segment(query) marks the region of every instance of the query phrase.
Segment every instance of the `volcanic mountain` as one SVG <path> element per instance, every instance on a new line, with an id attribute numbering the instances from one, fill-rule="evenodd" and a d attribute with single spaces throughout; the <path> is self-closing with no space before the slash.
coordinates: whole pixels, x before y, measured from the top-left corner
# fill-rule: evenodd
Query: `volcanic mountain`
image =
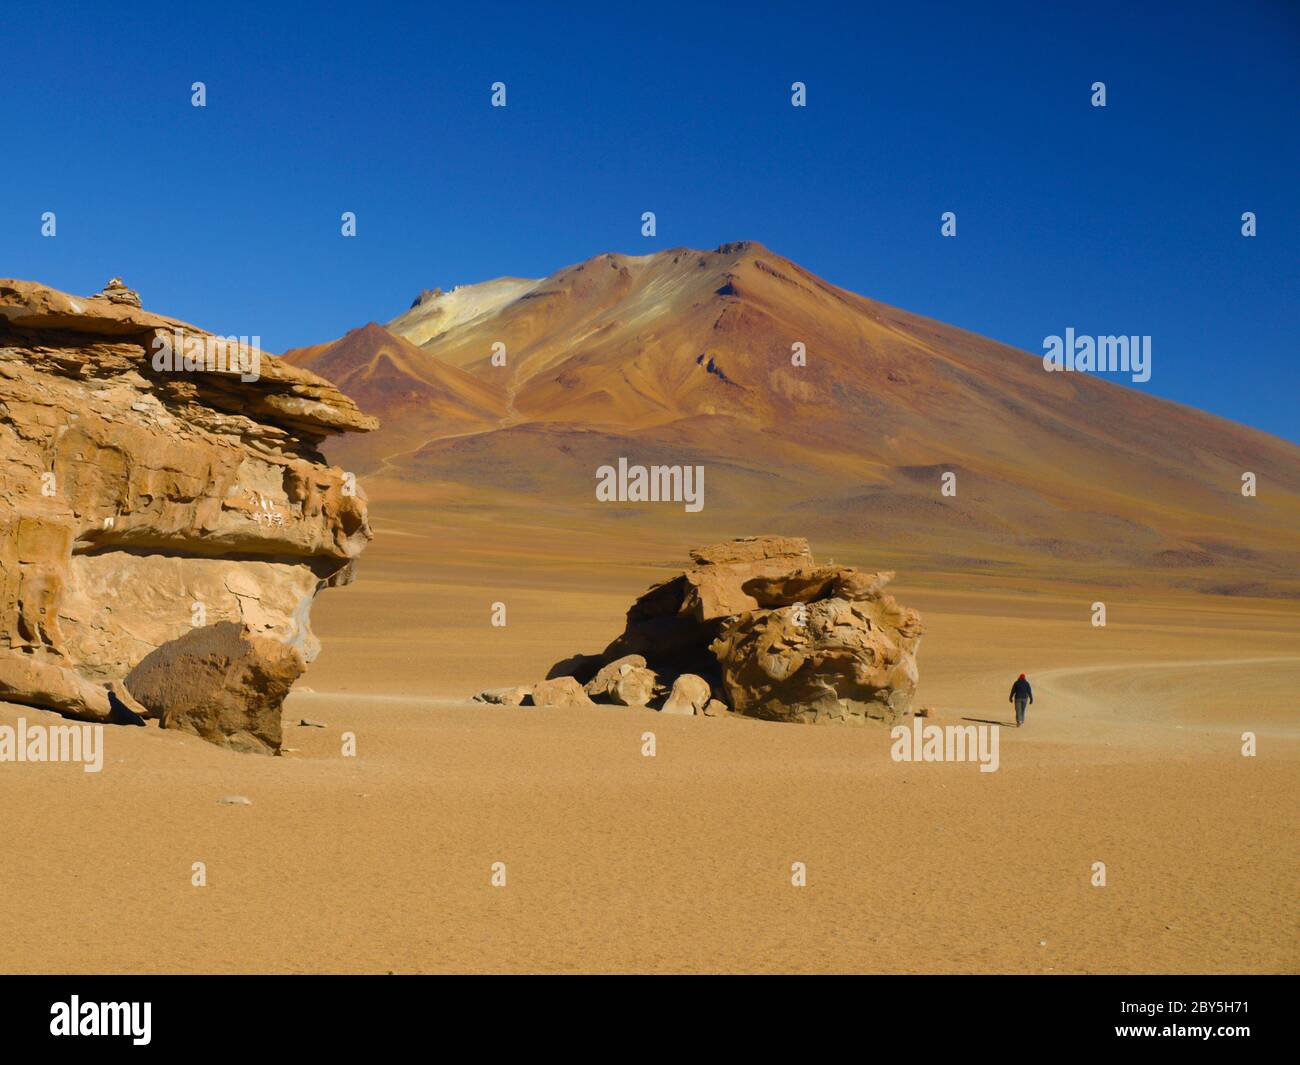
<path id="1" fill-rule="evenodd" d="M 382 421 L 378 434 L 336 443 L 330 457 L 366 474 L 513 494 L 525 505 L 576 507 L 594 522 L 609 507 L 710 524 L 709 533 L 781 532 L 880 545 L 994 573 L 1030 563 L 1045 573 L 1057 565 L 1103 572 L 1126 566 L 1204 591 L 1300 595 L 1300 448 L 1273 436 L 1083 373 L 1045 373 L 1041 358 L 837 288 L 755 242 L 738 242 L 707 252 L 679 248 L 645 256 L 604 254 L 539 280 L 507 278 L 425 294 L 384 328 L 372 323 L 330 344 L 290 351 L 283 358 L 329 379 Z M 596 470 L 623 457 L 630 464 L 704 466 L 706 506 L 698 516 L 670 503 L 597 503 Z M 1242 495 L 1245 473 L 1254 473 L 1259 494 Z"/>

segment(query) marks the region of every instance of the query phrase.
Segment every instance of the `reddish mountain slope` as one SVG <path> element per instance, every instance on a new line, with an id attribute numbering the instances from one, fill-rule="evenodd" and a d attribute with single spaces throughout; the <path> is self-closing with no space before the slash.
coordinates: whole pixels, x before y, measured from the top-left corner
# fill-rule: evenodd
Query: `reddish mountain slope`
<path id="1" fill-rule="evenodd" d="M 312 369 L 338 385 L 346 382 L 343 389 L 368 413 L 376 415 L 387 429 L 357 453 L 366 458 L 362 465 L 373 466 L 385 457 L 416 448 L 432 438 L 493 428 L 505 415 L 504 391 L 499 383 L 482 379 L 431 357 L 406 339 L 372 322 L 331 343 L 289 350 L 282 357 L 286 362 Z"/>
<path id="2" fill-rule="evenodd" d="M 678 249 L 647 256 L 602 255 L 538 281 L 506 279 L 425 296 L 385 332 L 373 324 L 335 343 L 286 356 L 338 384 L 384 424 L 376 439 L 343 442 L 346 462 L 413 480 L 488 486 L 561 505 L 594 508 L 595 468 L 625 456 L 633 463 L 700 464 L 706 468 L 706 512 L 730 527 L 868 539 L 978 564 L 1145 568 L 1206 589 L 1281 592 L 1300 587 L 1300 449 L 1275 437 L 1082 373 L 1046 373 L 1041 358 L 839 289 L 757 244 L 744 241 L 707 252 Z M 1241 476 L 1249 470 L 1260 479 L 1257 498 L 1241 496 Z M 956 496 L 941 495 L 941 477 L 956 475 Z M 505 345 L 505 366 L 492 364 L 494 345 Z M 397 342 L 405 329 L 424 343 Z"/>

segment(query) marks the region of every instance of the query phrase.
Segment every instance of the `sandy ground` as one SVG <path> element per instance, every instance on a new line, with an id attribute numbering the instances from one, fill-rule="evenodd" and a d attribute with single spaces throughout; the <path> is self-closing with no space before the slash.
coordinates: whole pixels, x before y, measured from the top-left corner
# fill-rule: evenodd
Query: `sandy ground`
<path id="1" fill-rule="evenodd" d="M 1107 628 L 1090 626 L 1091 590 L 1058 583 L 1046 591 L 902 572 L 894 590 L 925 617 L 919 703 L 937 708 L 936 723 L 1012 722 L 1006 691 L 1018 671 L 1028 672 L 1038 696 L 1025 729 L 1001 729 L 999 771 L 981 774 L 975 764 L 894 763 L 885 729 L 811 728 L 734 719 L 660 717 L 651 710 L 496 708 L 463 701 L 480 687 L 536 680 L 555 659 L 600 648 L 620 630 L 627 603 L 683 556 L 682 545 L 633 534 L 621 540 L 517 525 L 506 540 L 485 538 L 473 521 L 375 507 L 380 536 L 363 561 L 358 584 L 322 595 L 313 620 L 325 649 L 286 706 L 286 723 L 309 717 L 328 727 L 287 726 L 284 758 L 242 756 L 157 728 L 109 730 L 104 771 L 91 775 L 72 765 L 0 765 L 5 840 L 0 868 L 0 970 L 8 972 L 854 971 L 877 972 L 1294 972 L 1300 969 L 1295 895 L 1300 817 L 1300 632 L 1295 604 L 1109 589 Z M 38 711 L 0 705 L 0 724 L 57 720 Z M 507 627 L 489 626 L 494 601 L 507 603 Z M 1258 755 L 1242 757 L 1244 730 L 1258 735 Z M 806 863 L 807 886 L 791 885 L 793 862 Z M 1107 886 L 1092 887 L 1093 862 L 1105 862 Z M 206 863 L 207 886 L 192 886 L 193 862 Z M 340 754 L 346 732 L 356 734 L 357 757 Z M 494 862 L 505 863 L 505 887 L 491 885 Z M 231 793 L 251 798 L 249 807 L 218 804 Z"/>

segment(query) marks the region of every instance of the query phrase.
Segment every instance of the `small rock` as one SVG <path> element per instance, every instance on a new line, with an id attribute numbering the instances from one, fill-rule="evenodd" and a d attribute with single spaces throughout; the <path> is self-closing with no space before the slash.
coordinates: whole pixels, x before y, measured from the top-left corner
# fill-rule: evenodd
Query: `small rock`
<path id="1" fill-rule="evenodd" d="M 533 687 L 531 694 L 533 705 L 541 707 L 550 706 L 587 706 L 594 705 L 581 686 L 575 678 L 568 676 L 541 681 Z"/>
<path id="2" fill-rule="evenodd" d="M 513 686 L 484 690 L 472 697 L 473 701 L 478 702 L 499 705 L 519 706 L 523 704 L 525 699 L 530 695 L 530 689 L 525 686 Z"/>
<path id="3" fill-rule="evenodd" d="M 218 800 L 218 804 L 229 805 L 249 806 L 252 805 L 251 800 L 246 797 L 238 795 L 227 795 Z"/>
<path id="4" fill-rule="evenodd" d="M 669 697 L 661 709 L 661 713 L 688 716 L 692 716 L 704 710 L 710 702 L 712 695 L 709 684 L 702 678 L 693 674 L 683 674 L 675 680 Z"/>
<path id="5" fill-rule="evenodd" d="M 646 667 L 646 661 L 642 655 L 633 654 L 622 657 L 602 667 L 585 687 L 586 694 L 593 699 L 606 699 L 616 704 L 626 706 L 646 706 L 653 696 L 657 680 L 655 673 Z"/>
<path id="6" fill-rule="evenodd" d="M 319 722 L 311 719 L 301 718 L 298 724 L 302 727 L 323 728 L 327 727 L 326 723 Z"/>

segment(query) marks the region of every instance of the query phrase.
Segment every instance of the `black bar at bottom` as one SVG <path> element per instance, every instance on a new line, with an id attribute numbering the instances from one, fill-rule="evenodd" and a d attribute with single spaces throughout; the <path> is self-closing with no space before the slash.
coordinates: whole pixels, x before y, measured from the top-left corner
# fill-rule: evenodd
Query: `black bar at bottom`
<path id="1" fill-rule="evenodd" d="M 0 976 L 0 1023 L 7 1058 L 13 1049 L 56 1050 L 65 1045 L 92 1052 L 113 1044 L 132 1051 L 241 1050 L 276 1048 L 300 1052 L 370 1050 L 407 1043 L 449 1051 L 465 1038 L 487 1055 L 518 1042 L 537 1052 L 561 1047 L 590 1052 L 632 1045 L 699 1050 L 759 1042 L 773 1052 L 783 1045 L 817 1054 L 829 1038 L 850 1038 L 861 1050 L 903 1049 L 1078 1050 L 1131 1046 L 1138 1053 L 1204 1048 L 1212 1053 L 1249 1053 L 1295 1044 L 1294 978 L 1281 976 L 1043 976 L 695 977 L 692 986 L 669 987 L 663 977 L 208 976 Z"/>

